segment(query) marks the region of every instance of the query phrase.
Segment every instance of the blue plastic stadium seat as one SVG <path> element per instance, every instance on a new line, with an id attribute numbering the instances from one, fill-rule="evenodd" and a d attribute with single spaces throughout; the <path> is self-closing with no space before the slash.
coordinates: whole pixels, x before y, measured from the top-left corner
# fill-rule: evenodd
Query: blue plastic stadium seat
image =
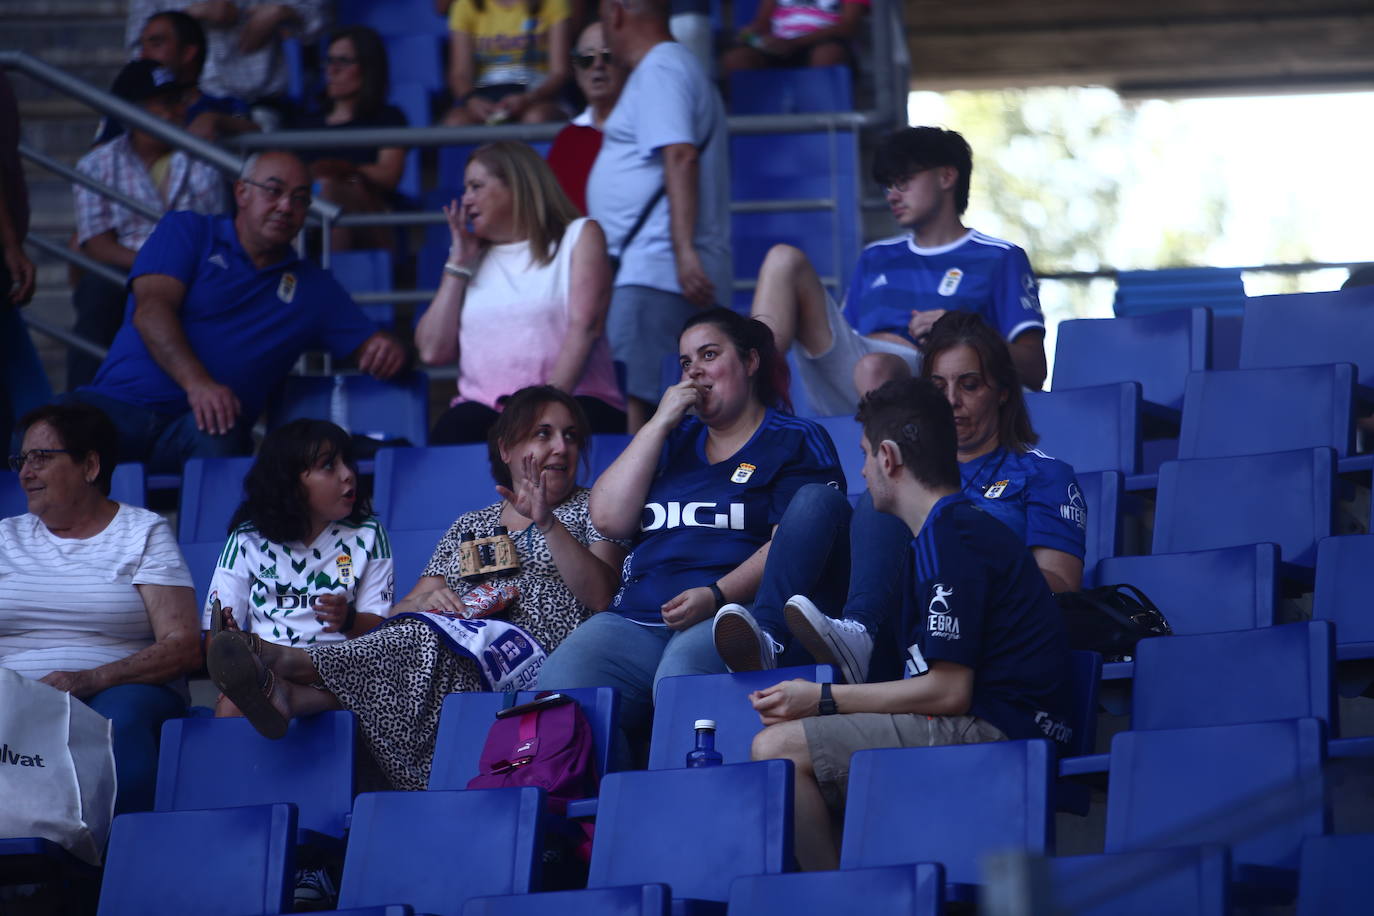
<path id="1" fill-rule="evenodd" d="M 110 499 L 138 507 L 147 507 L 147 476 L 145 466 L 140 462 L 128 462 L 117 465 L 112 474 Z"/>
<path id="2" fill-rule="evenodd" d="M 505 704 L 506 696 L 498 693 L 454 693 L 445 697 L 441 712 L 428 788 L 433 789 L 463 789 L 479 772 L 479 761 L 488 731 L 495 720 L 495 715 Z M 592 729 L 597 773 L 603 775 L 612 768 L 611 756 L 618 725 L 619 700 L 615 690 L 609 687 L 590 687 L 557 691 L 570 695 L 581 707 Z M 546 691 L 520 691 L 515 696 L 515 704 L 530 702 Z"/>
<path id="3" fill-rule="evenodd" d="M 613 433 L 600 433 L 591 436 L 588 447 L 584 451 L 582 462 L 584 466 L 582 473 L 587 486 L 591 485 L 615 460 L 624 450 L 632 438 L 629 434 Z"/>
<path id="4" fill-rule="evenodd" d="M 1175 634 L 1184 635 L 1270 626 L 1276 622 L 1278 595 L 1278 547 L 1269 543 L 1182 553 L 1106 558 L 1098 564 L 1096 579 L 1102 585 L 1128 583 L 1141 589 L 1163 613 Z"/>
<path id="5" fill-rule="evenodd" d="M 1160 468 L 1153 546 L 1153 553 L 1183 552 L 1268 542 L 1279 544 L 1281 561 L 1309 568 L 1316 562 L 1316 541 L 1333 533 L 1333 501 L 1334 451 L 1328 447 L 1255 455 L 1166 462 Z"/>
<path id="6" fill-rule="evenodd" d="M 1348 362 L 1358 366 L 1358 383 L 1365 386 L 1374 386 L 1374 322 L 1369 321 L 1374 304 L 1374 287 L 1365 286 L 1342 291 L 1253 297 L 1247 302 L 1242 330 L 1239 363 L 1241 368 L 1262 368 Z"/>
<path id="7" fill-rule="evenodd" d="M 865 750 L 852 755 L 840 866 L 844 869 L 934 861 L 945 866 L 948 898 L 969 899 L 970 886 L 980 882 L 982 857 L 988 853 L 1015 850 L 1039 856 L 1051 852 L 1053 830 L 1051 783 L 1054 753 L 1046 740 L 1031 740 L 951 746 Z"/>
<path id="8" fill-rule="evenodd" d="M 234 511 L 244 498 L 242 482 L 253 461 L 252 457 L 234 457 L 230 458 L 192 458 L 187 460 L 184 466 L 178 518 L 178 541 L 186 544 L 219 542 L 222 546 L 227 536 L 229 523 Z"/>
<path id="9" fill-rule="evenodd" d="M 727 764 L 749 762 L 753 737 L 762 727 L 747 694 L 791 678 L 802 678 L 813 681 L 834 681 L 835 675 L 830 665 L 818 665 L 728 674 L 667 677 L 660 682 L 656 695 L 648 765 L 651 770 L 683 767 L 687 752 L 694 747 L 695 735 L 693 724 L 699 718 L 713 719 L 717 724 L 716 747 Z"/>
<path id="10" fill-rule="evenodd" d="M 416 448 L 388 448 L 378 452 L 375 465 L 374 510 L 389 529 L 447 529 L 460 514 L 489 505 L 497 500 L 485 444 L 418 447 Z"/>
<path id="11" fill-rule="evenodd" d="M 1231 847 L 1233 878 L 1258 892 L 1270 890 L 1276 899 L 1292 898 L 1302 839 L 1328 833 L 1331 819 L 1324 804 L 1326 728 L 1320 718 L 1301 719 L 1197 728 L 1126 731 L 1113 737 L 1110 759 L 1105 851 L 1116 852 L 1218 843 Z"/>
<path id="12" fill-rule="evenodd" d="M 1077 388 L 1126 381 L 1139 381 L 1149 414 L 1174 420 L 1182 407 L 1187 373 L 1209 369 L 1210 319 L 1206 309 L 1190 309 L 1129 318 L 1068 320 L 1059 325 L 1054 372 L 1054 389 Z"/>
<path id="13" fill-rule="evenodd" d="M 1312 610 L 1313 618 L 1330 621 L 1336 626 L 1336 656 L 1339 662 L 1338 685 L 1342 696 L 1353 697 L 1363 694 L 1374 681 L 1374 609 L 1370 607 L 1369 597 L 1374 587 L 1374 534 L 1324 538 L 1318 545 L 1316 579 Z"/>
<path id="14" fill-rule="evenodd" d="M 672 893 L 666 884 L 649 884 L 553 892 L 549 893 L 499 896 L 470 899 L 465 906 L 462 916 L 669 916 Z"/>
<path id="15" fill-rule="evenodd" d="M 944 868 L 934 863 L 737 878 L 731 886 L 729 909 L 730 916 L 783 916 L 789 914 L 889 913 L 910 916 L 937 916 L 944 911 Z"/>
<path id="16" fill-rule="evenodd" d="M 1139 472 L 1141 463 L 1141 385 L 1137 382 L 1121 382 L 1112 384 L 1072 389 L 1058 387 L 1052 392 L 1030 392 L 1025 395 L 1033 427 L 1039 436 L 1038 448 L 1045 453 L 1069 463 L 1078 473 L 1112 470 L 1131 475 Z"/>
<path id="17" fill-rule="evenodd" d="M 179 543 L 179 547 L 192 577 L 196 594 L 198 610 L 204 607 L 207 601 L 211 582 L 219 559 L 227 543 L 227 538 L 223 537 L 214 541 L 187 543 Z"/>
<path id="18" fill-rule="evenodd" d="M 183 916 L 189 912 L 211 916 L 252 916 L 288 912 L 294 883 L 294 843 L 297 813 L 291 804 L 274 804 L 204 810 L 125 814 L 113 820 L 98 909 L 100 916 L 123 916 L 134 912 L 146 916 Z M 221 779 L 243 775 L 220 771 Z"/>
<path id="19" fill-rule="evenodd" d="M 447 532 L 447 528 L 407 529 L 387 530 L 392 550 L 395 578 L 395 593 L 397 600 L 406 595 L 416 585 L 442 537 Z"/>
<path id="20" fill-rule="evenodd" d="M 349 431 L 379 439 L 405 439 L 410 445 L 423 446 L 428 443 L 428 412 L 429 376 L 421 371 L 413 371 L 384 382 L 364 374 L 341 375 L 344 410 Z M 336 376 L 288 376 L 268 407 L 267 424 L 270 430 L 297 418 L 330 419 Z"/>
<path id="21" fill-rule="evenodd" d="M 1374 833 L 1311 837 L 1302 842 L 1297 910 L 1298 916 L 1366 916 L 1374 895 L 1374 873 L 1369 866 L 1374 860 Z"/>
<path id="22" fill-rule="evenodd" d="M 602 779 L 596 834 L 589 871 L 588 888 L 663 882 L 670 886 L 674 897 L 723 902 L 728 899 L 731 882 L 739 876 L 783 873 L 790 865 L 792 854 L 792 762 L 772 760 L 706 768 L 618 772 Z"/>
<path id="23" fill-rule="evenodd" d="M 1071 510 L 1086 507 L 1086 528 L 1084 566 L 1084 585 L 1095 584 L 1094 575 L 1098 562 L 1104 558 L 1115 556 L 1121 549 L 1120 515 L 1124 489 L 1124 476 L 1116 470 L 1076 474 L 1083 506 L 1075 506 L 1070 494 L 1067 509 Z"/>
<path id="24" fill-rule="evenodd" d="M 851 69 L 847 66 L 776 68 L 738 71 L 731 74 L 729 80 L 730 113 L 735 115 L 788 114 L 849 111 L 853 109 L 854 101 Z"/>
<path id="25" fill-rule="evenodd" d="M 1179 459 L 1223 457 L 1325 446 L 1334 449 L 1339 460 L 1353 454 L 1355 442 L 1354 405 L 1355 367 L 1348 363 L 1315 366 L 1204 372 L 1191 374 L 1187 382 L 1178 454 Z"/>
<path id="26" fill-rule="evenodd" d="M 413 84 L 429 92 L 445 89 L 445 76 L 443 68 L 441 39 L 432 33 L 384 34 L 391 85 Z M 428 126 L 429 122 L 427 115 L 419 120 L 411 119 L 411 126 Z"/>
<path id="27" fill-rule="evenodd" d="M 291 720 L 286 735 L 280 740 L 265 739 L 243 718 L 193 717 L 167 720 L 162 729 L 154 810 L 173 811 L 285 802 L 293 804 L 298 812 L 298 844 L 341 848 L 354 795 L 355 716 L 351 712 L 339 710 Z"/>
<path id="28" fill-rule="evenodd" d="M 331 253 L 329 269 L 343 288 L 350 294 L 388 292 L 393 289 L 393 264 L 391 251 L 384 249 L 355 249 Z M 369 304 L 361 307 L 374 322 L 387 328 L 395 324 L 395 311 L 392 305 Z"/>
<path id="29" fill-rule="evenodd" d="M 436 187 L 444 189 L 458 189 L 458 195 L 461 196 L 461 190 L 465 185 L 464 178 L 466 165 L 471 154 L 480 144 L 470 143 L 438 147 L 438 163 Z M 447 226 L 440 226 L 446 236 L 448 232 Z"/>
<path id="30" fill-rule="evenodd" d="M 374 0 L 335 0 L 335 19 L 341 25 L 366 24 L 385 36 L 413 34 L 448 35 L 447 18 L 436 14 L 432 0 L 388 0 L 384 3 L 379 3 Z"/>
<path id="31" fill-rule="evenodd" d="M 829 434 L 836 448 L 847 486 L 847 495 L 854 499 L 866 492 L 866 484 L 862 472 L 864 461 L 864 456 L 860 441 L 862 429 L 853 416 L 846 415 L 831 417 L 818 417 L 814 418 Z"/>
<path id="32" fill-rule="evenodd" d="M 1166 913 L 1170 916 L 1228 916 L 1231 912 L 1229 854 L 1225 846 L 1201 846 L 1099 855 L 1087 855 L 1049 859 L 1051 887 L 1056 912 L 1072 913 L 1076 916 L 1143 916 Z"/>
<path id="33" fill-rule="evenodd" d="M 28 512 L 27 496 L 20 483 L 18 474 L 11 471 L 5 470 L 0 472 L 0 518 L 4 518 L 22 515 Z"/>
<path id="34" fill-rule="evenodd" d="M 1179 309 L 1208 308 L 1215 314 L 1240 314 L 1247 301 L 1240 268 L 1203 267 L 1154 270 L 1122 271 L 1118 273 L 1114 312 L 1119 318 Z"/>
<path id="35" fill-rule="evenodd" d="M 429 127 L 430 120 L 429 97 L 434 88 L 426 85 L 422 81 L 398 80 L 393 77 L 388 94 L 388 102 L 401 110 L 410 126 L 417 127 Z M 411 202 L 418 202 L 422 194 L 420 150 L 413 147 L 406 150 L 403 174 L 396 188 L 397 192 Z M 428 36 L 414 36 L 421 42 L 434 43 L 435 39 Z M 394 67 L 396 58 L 392 57 Z"/>
<path id="36" fill-rule="evenodd" d="M 433 916 L 460 916 L 467 898 L 527 892 L 533 888 L 540 867 L 542 790 L 525 787 L 483 790 L 364 793 L 356 799 L 339 895 L 340 908 L 402 903 Z"/>

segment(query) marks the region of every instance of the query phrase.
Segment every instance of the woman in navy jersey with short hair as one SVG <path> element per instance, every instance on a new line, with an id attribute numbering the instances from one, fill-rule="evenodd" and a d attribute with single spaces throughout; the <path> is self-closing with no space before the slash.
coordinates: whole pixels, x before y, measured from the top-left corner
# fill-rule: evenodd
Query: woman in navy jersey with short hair
<path id="1" fill-rule="evenodd" d="M 833 443 L 819 424 L 790 415 L 787 395 L 788 371 L 766 324 L 716 307 L 691 317 L 678 340 L 683 379 L 666 390 L 656 413 L 594 485 L 590 505 L 593 523 L 610 538 L 637 538 L 622 567 L 622 584 L 609 609 L 585 622 L 550 656 L 540 674 L 540 689 L 609 685 L 619 689 L 624 724 L 631 729 L 648 722 L 655 683 L 666 676 L 725 672 L 725 666 L 712 644 L 711 621 L 722 604 L 751 601 L 759 584 L 773 533 L 793 495 L 808 483 L 830 484 L 844 493 L 844 479 Z"/>

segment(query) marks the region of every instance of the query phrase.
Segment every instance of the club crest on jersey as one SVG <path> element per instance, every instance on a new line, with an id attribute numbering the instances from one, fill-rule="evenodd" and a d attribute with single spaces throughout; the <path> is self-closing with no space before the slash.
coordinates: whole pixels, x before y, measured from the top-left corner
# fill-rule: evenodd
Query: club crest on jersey
<path id="1" fill-rule="evenodd" d="M 347 585 L 351 584 L 353 576 L 353 572 L 351 556 L 344 554 L 340 554 L 336 559 L 336 565 L 338 572 L 338 581 L 343 585 Z"/>
<path id="2" fill-rule="evenodd" d="M 288 272 L 282 276 L 277 292 L 278 298 L 283 302 L 288 304 L 293 301 L 297 286 L 297 279 L 294 273 Z"/>
<path id="3" fill-rule="evenodd" d="M 1000 480 L 989 486 L 984 492 L 984 497 L 988 499 L 994 499 L 1000 497 L 1010 482 L 1009 480 Z"/>
<path id="4" fill-rule="evenodd" d="M 730 479 L 731 483 L 740 484 L 747 483 L 756 469 L 756 466 L 747 462 L 743 462 L 734 471 Z"/>
<path id="5" fill-rule="evenodd" d="M 964 275 L 963 271 L 957 267 L 953 267 L 946 271 L 940 283 L 937 291 L 939 295 L 948 297 L 954 295 L 957 290 Z"/>

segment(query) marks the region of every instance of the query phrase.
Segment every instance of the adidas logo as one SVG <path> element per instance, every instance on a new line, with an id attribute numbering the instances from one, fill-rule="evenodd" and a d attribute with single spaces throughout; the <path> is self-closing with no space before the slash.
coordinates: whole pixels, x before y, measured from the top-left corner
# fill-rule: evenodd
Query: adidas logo
<path id="1" fill-rule="evenodd" d="M 875 289 L 889 284 L 885 274 L 881 274 L 876 278 L 874 279 L 870 285 L 870 289 Z"/>
<path id="2" fill-rule="evenodd" d="M 278 578 L 277 566 L 274 564 L 270 566 L 261 566 L 258 577 L 261 580 L 274 580 Z"/>

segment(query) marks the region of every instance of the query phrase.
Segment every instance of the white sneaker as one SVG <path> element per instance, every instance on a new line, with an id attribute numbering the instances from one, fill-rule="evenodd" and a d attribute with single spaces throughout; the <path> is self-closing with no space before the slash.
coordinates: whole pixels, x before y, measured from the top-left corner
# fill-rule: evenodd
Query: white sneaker
<path id="1" fill-rule="evenodd" d="M 740 604 L 731 603 L 720 607 L 713 621 L 713 640 L 719 654 L 731 672 L 769 670 L 777 667 L 776 656 L 782 650 L 773 639 L 761 630 L 752 614 Z"/>
<path id="2" fill-rule="evenodd" d="M 306 868 L 297 870 L 294 894 L 294 908 L 297 912 L 314 911 L 333 909 L 337 898 L 337 890 L 327 870 L 323 868 Z"/>
<path id="3" fill-rule="evenodd" d="M 820 612 L 809 599 L 801 595 L 794 595 L 784 607 L 784 617 L 790 631 L 802 644 L 818 663 L 834 665 L 849 684 L 865 683 L 873 649 L 873 638 L 860 622 L 844 618 L 831 618 Z"/>

